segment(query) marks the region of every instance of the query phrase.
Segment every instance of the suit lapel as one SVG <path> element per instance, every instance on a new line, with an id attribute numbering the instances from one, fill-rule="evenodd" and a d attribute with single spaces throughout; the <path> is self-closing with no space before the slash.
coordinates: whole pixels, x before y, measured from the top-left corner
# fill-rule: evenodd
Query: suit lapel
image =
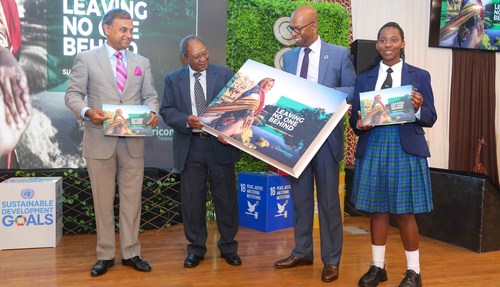
<path id="1" fill-rule="evenodd" d="M 102 74 L 106 77 L 107 81 L 108 81 L 113 84 L 111 85 L 113 86 L 115 91 L 119 94 L 118 88 L 117 87 L 113 69 L 105 47 L 103 46 L 102 46 L 96 55 L 97 60 L 96 62 L 99 66 L 103 72 Z"/>
<path id="2" fill-rule="evenodd" d="M 408 85 L 410 84 L 417 88 L 418 88 L 412 79 L 413 71 L 413 70 L 410 66 L 405 63 L 403 63 L 401 85 Z"/>
<path id="3" fill-rule="evenodd" d="M 293 49 L 291 53 L 292 55 L 292 60 L 287 64 L 289 64 L 288 69 L 289 67 L 289 73 L 293 73 L 295 76 L 297 73 L 297 67 L 300 50 L 300 47 L 296 47 L 298 48 Z"/>
<path id="4" fill-rule="evenodd" d="M 321 47 L 319 63 L 318 80 L 318 84 L 323 84 L 327 69 L 330 62 L 330 58 L 333 57 L 331 50 L 329 46 L 326 42 L 322 41 L 321 42 Z"/>
<path id="5" fill-rule="evenodd" d="M 186 65 L 182 71 L 180 72 L 179 79 L 179 87 L 181 92 L 185 107 L 185 109 L 190 115 L 192 112 L 191 100 L 190 89 L 190 80 L 189 69 L 187 65 Z"/>
<path id="6" fill-rule="evenodd" d="M 127 80 L 124 89 L 123 95 L 127 94 L 126 93 L 126 91 L 132 79 L 132 77 L 134 74 L 134 70 L 136 66 L 136 62 L 135 55 L 127 50 L 126 49 L 127 63 Z"/>
<path id="7" fill-rule="evenodd" d="M 368 76 L 366 83 L 367 90 L 371 91 L 375 90 L 375 88 L 378 76 L 378 72 L 380 65 L 377 65 L 376 68 L 371 69 L 368 73 L 369 73 Z"/>
<path id="8" fill-rule="evenodd" d="M 206 71 L 206 83 L 207 93 L 206 98 L 207 100 L 207 104 L 210 104 L 215 96 L 214 94 L 215 84 L 217 77 L 217 71 L 214 69 L 209 65 Z"/>

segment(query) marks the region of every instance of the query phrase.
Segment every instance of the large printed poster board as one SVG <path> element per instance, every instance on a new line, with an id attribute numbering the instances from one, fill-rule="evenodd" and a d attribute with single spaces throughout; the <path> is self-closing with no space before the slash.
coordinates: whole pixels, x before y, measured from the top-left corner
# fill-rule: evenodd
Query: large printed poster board
<path id="1" fill-rule="evenodd" d="M 182 66 L 179 54 L 179 42 L 185 35 L 196 34 L 197 0 L 172 1 L 168 0 L 149 1 L 143 0 L 63 0 L 59 1 L 39 0 L 4 0 L 17 6 L 17 14 L 11 15 L 15 10 L 2 9 L 0 4 L 0 13 L 9 18 L 19 19 L 21 29 L 18 33 L 22 40 L 19 56 L 19 62 L 27 76 L 34 111 L 30 124 L 23 133 L 15 147 L 10 167 L 25 169 L 64 168 L 84 168 L 85 164 L 82 154 L 83 125 L 65 105 L 64 96 L 73 63 L 78 53 L 103 45 L 105 39 L 101 23 L 102 16 L 112 8 L 121 8 L 130 12 L 134 24 L 133 41 L 129 49 L 150 59 L 156 89 L 161 100 L 163 89 L 163 78 L 165 74 Z M 150 167 L 164 168 L 173 167 L 172 152 L 172 140 L 173 130 L 159 118 L 159 124 L 153 131 L 153 136 L 146 139 L 145 166 Z M 6 168 L 0 160 L 0 169 Z"/>
<path id="2" fill-rule="evenodd" d="M 205 123 L 204 130 L 216 136 L 222 136 L 232 145 L 293 176 L 298 177 L 347 111 L 349 106 L 345 101 L 347 94 L 265 65 L 252 60 L 248 60 L 219 94 L 209 105 L 200 116 L 201 121 Z"/>

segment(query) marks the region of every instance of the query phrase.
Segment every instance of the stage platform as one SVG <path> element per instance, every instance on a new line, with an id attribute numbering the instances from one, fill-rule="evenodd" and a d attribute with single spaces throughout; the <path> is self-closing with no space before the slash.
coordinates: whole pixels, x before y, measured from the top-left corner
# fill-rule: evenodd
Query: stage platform
<path id="1" fill-rule="evenodd" d="M 243 262 L 242 266 L 230 266 L 221 258 L 216 246 L 218 238 L 216 226 L 213 221 L 208 224 L 209 235 L 207 243 L 208 253 L 198 267 L 190 269 L 182 267 L 186 254 L 186 243 L 182 224 L 159 230 L 149 230 L 140 234 L 142 246 L 142 256 L 152 264 L 152 272 L 148 273 L 137 272 L 131 268 L 120 264 L 119 250 L 116 254 L 117 263 L 104 275 L 96 278 L 90 277 L 90 268 L 95 262 L 95 234 L 64 235 L 59 245 L 53 248 L 0 251 L 0 285 L 21 287 L 32 286 L 64 286 L 136 287 L 143 286 L 199 286 L 230 287 L 267 286 L 328 286 L 349 287 L 356 286 L 360 276 L 368 269 L 371 259 L 370 235 L 367 231 L 369 227 L 369 218 L 361 216 L 356 217 L 346 216 L 344 227 L 344 245 L 338 282 L 325 283 L 320 280 L 323 265 L 320 259 L 319 230 L 314 228 L 314 241 L 315 257 L 313 265 L 281 270 L 274 268 L 274 261 L 289 256 L 294 244 L 292 228 L 267 233 L 241 227 L 237 236 L 239 243 L 239 253 Z M 458 286 L 494 286 L 500 271 L 500 252 L 490 252 L 479 254 L 466 249 L 422 236 L 420 243 L 423 286 L 443 287 Z M 397 286 L 404 276 L 406 261 L 398 230 L 391 227 L 388 235 L 386 267 L 389 279 L 381 287 Z"/>

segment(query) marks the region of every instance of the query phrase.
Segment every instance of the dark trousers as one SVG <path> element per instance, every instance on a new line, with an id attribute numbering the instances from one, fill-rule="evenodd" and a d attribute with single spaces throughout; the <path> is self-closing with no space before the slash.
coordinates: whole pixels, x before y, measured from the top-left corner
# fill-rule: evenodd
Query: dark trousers
<path id="1" fill-rule="evenodd" d="M 239 226 L 236 183 L 235 168 L 234 163 L 228 164 L 219 164 L 217 160 L 213 149 L 210 142 L 210 137 L 204 138 L 193 136 L 191 140 L 188 154 L 184 169 L 181 173 L 181 194 L 182 216 L 184 226 L 185 236 L 190 243 L 187 248 L 188 254 L 192 254 L 200 256 L 204 256 L 207 251 L 206 244 L 207 237 L 206 216 L 206 203 L 208 188 L 210 189 L 215 210 L 217 224 L 220 235 L 218 246 L 222 253 L 236 253 L 238 246 L 237 241 L 234 240 Z"/>
<path id="2" fill-rule="evenodd" d="M 292 179 L 292 192 L 294 208 L 294 221 L 295 247 L 291 254 L 297 257 L 311 259 L 313 258 L 313 236 L 312 236 L 314 216 L 314 183 L 316 183 L 316 187 L 320 227 L 321 257 L 324 264 L 333 264 L 338 265 L 340 261 L 343 241 L 343 230 L 339 195 L 338 191 L 339 173 L 339 164 L 334 158 L 329 143 L 326 141 L 303 172 L 300 177 L 296 179 Z"/>

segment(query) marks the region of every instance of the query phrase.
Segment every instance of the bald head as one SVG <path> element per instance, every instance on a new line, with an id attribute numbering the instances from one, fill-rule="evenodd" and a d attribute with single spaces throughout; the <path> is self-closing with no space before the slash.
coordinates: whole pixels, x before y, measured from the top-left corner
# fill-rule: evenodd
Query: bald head
<path id="1" fill-rule="evenodd" d="M 317 23 L 318 21 L 318 16 L 316 10 L 311 6 L 300 6 L 292 13 L 291 18 L 303 19 L 304 20 L 309 23 L 309 22 L 313 22 Z"/>
<path id="2" fill-rule="evenodd" d="M 297 44 L 302 47 L 308 47 L 315 42 L 318 38 L 318 33 L 317 29 L 318 25 L 318 16 L 316 11 L 313 7 L 309 6 L 300 6 L 292 13 L 290 21 L 290 25 L 292 29 L 292 35 L 294 39 Z"/>

